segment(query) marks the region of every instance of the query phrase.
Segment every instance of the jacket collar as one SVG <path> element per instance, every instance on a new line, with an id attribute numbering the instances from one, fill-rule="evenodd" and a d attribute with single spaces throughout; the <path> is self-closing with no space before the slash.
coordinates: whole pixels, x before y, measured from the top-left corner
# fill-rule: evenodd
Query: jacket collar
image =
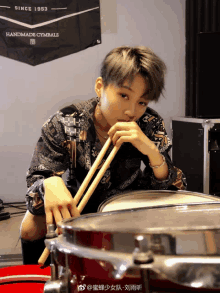
<path id="1" fill-rule="evenodd" d="M 83 125 L 84 130 L 87 132 L 87 141 L 91 141 L 95 142 L 96 135 L 93 119 L 95 108 L 99 100 L 98 96 L 89 100 L 78 103 L 74 105 L 78 111 L 82 116 L 84 120 Z"/>

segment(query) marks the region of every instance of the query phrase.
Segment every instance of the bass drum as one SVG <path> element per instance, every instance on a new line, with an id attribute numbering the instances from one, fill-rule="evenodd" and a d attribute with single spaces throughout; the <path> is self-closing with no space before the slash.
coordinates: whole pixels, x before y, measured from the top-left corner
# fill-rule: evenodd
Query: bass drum
<path id="1" fill-rule="evenodd" d="M 37 265 L 23 265 L 19 266 L 15 266 L 2 268 L 0 270 L 0 293 L 8 293 L 12 292 L 21 293 L 44 293 L 44 287 L 45 283 L 51 279 L 50 272 L 50 267 L 45 268 L 41 268 Z"/>
<path id="2" fill-rule="evenodd" d="M 153 190 L 147 191 L 137 191 L 128 193 L 124 193 L 119 195 L 114 196 L 103 202 L 99 207 L 98 212 L 105 212 L 121 210 L 140 208 L 148 207 L 171 206 L 183 205 L 188 204 L 200 204 L 208 202 L 220 201 L 218 197 L 195 192 L 185 191 L 167 191 L 169 190 L 161 191 L 155 191 Z"/>

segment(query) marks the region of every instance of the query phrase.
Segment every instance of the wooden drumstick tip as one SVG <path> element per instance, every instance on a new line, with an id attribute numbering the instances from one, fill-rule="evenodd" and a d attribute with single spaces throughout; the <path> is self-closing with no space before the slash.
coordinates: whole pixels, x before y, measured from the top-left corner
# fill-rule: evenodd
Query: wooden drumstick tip
<path id="1" fill-rule="evenodd" d="M 43 252 L 38 261 L 38 263 L 41 267 L 44 266 L 45 263 L 50 254 L 50 250 L 49 252 L 48 248 L 45 248 Z"/>

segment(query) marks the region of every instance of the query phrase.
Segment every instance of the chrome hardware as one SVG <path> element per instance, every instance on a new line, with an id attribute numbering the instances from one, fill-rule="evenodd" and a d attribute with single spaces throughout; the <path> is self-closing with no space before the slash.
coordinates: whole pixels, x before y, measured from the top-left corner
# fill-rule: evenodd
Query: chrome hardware
<path id="1" fill-rule="evenodd" d="M 72 277 L 70 280 L 71 274 L 71 273 L 69 269 L 67 269 L 63 268 L 62 276 L 61 274 L 59 277 L 59 279 L 46 282 L 44 288 L 44 293 L 69 293 L 70 291 L 70 283 L 73 285 L 77 286 L 76 278 Z"/>
<path id="2" fill-rule="evenodd" d="M 152 252 L 149 248 L 148 242 L 146 238 L 142 235 L 136 235 L 135 238 L 135 247 L 136 247 L 134 251 L 134 263 L 137 264 L 143 264 L 152 263 L 153 261 L 153 257 Z"/>
<path id="3" fill-rule="evenodd" d="M 135 238 L 135 247 L 136 247 L 134 251 L 134 263 L 138 265 L 145 264 L 149 264 L 153 262 L 153 259 L 152 252 L 149 248 L 148 242 L 146 236 L 140 235 L 136 235 Z M 141 269 L 141 276 L 143 288 L 143 292 L 148 293 L 150 293 L 149 280 L 150 279 L 149 270 L 147 269 Z"/>
<path id="4" fill-rule="evenodd" d="M 50 266 L 51 270 L 51 280 L 45 283 L 44 289 L 44 293 L 68 293 L 70 292 L 70 282 L 72 283 L 71 284 L 75 284 L 73 279 L 70 280 L 71 274 L 71 273 L 68 267 L 66 268 L 58 266 L 58 265 L 55 260 L 56 258 L 56 247 L 55 243 L 58 235 L 55 232 L 55 227 L 52 223 L 51 225 L 48 225 L 48 232 L 46 237 L 47 239 L 45 243 L 51 254 L 51 262 Z"/>
<path id="5" fill-rule="evenodd" d="M 58 236 L 55 232 L 55 225 L 53 224 L 49 224 L 47 227 L 47 231 L 46 238 L 49 239 L 54 238 Z"/>
<path id="6" fill-rule="evenodd" d="M 50 266 L 51 270 L 51 281 L 57 280 L 58 276 L 58 273 L 57 268 L 55 264 L 55 254 L 54 239 L 58 236 L 56 232 L 55 231 L 55 225 L 53 224 L 49 224 L 47 227 L 47 232 L 46 237 L 47 239 L 45 243 L 49 242 L 49 244 L 50 244 L 48 249 L 50 250 L 51 256 L 51 262 Z"/>
<path id="7" fill-rule="evenodd" d="M 151 247 L 150 247 L 154 254 L 159 254 L 164 255 L 165 253 L 165 248 L 162 244 L 162 242 L 161 235 L 160 235 L 155 234 L 151 235 Z"/>
<path id="8" fill-rule="evenodd" d="M 73 285 L 77 285 L 77 276 L 75 275 L 74 274 L 70 280 L 70 284 Z"/>
<path id="9" fill-rule="evenodd" d="M 58 280 L 56 281 L 49 281 L 45 283 L 44 289 L 44 293 L 59 293 L 63 292 L 63 285 L 62 281 Z"/>

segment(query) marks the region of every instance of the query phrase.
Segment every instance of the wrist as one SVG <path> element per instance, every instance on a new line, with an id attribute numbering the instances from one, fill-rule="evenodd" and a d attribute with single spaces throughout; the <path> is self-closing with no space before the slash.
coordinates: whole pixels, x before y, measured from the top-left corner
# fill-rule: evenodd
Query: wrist
<path id="1" fill-rule="evenodd" d="M 160 152 L 157 147 L 154 151 L 150 152 L 150 154 L 148 156 L 149 161 L 149 165 L 152 167 L 159 166 L 164 163 L 165 158 L 164 157 Z"/>
<path id="2" fill-rule="evenodd" d="M 53 177 L 46 178 L 43 183 L 44 192 L 47 188 L 49 188 L 53 187 L 57 188 L 59 184 L 60 185 L 62 184 L 66 185 L 65 184 L 62 178 L 58 176 L 51 176 Z"/>
<path id="3" fill-rule="evenodd" d="M 164 155 L 162 155 L 163 161 L 160 165 L 156 165 L 152 166 L 149 162 L 149 166 L 154 170 L 155 169 L 157 169 L 164 166 L 166 163 L 166 161 Z"/>
<path id="4" fill-rule="evenodd" d="M 169 173 L 168 165 L 167 165 L 165 157 L 158 151 L 159 152 L 155 152 L 150 158 L 149 156 L 149 165 L 152 169 L 155 177 L 156 177 L 156 179 L 160 181 L 167 180 Z"/>

